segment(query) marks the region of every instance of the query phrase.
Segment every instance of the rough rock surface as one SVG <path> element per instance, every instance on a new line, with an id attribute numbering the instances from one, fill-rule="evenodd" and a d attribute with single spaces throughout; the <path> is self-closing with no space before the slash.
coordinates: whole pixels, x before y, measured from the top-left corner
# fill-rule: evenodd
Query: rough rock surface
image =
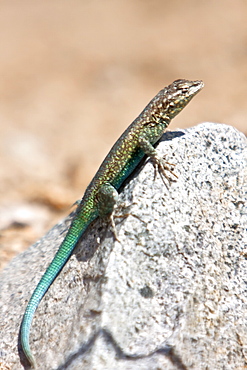
<path id="1" fill-rule="evenodd" d="M 167 161 L 176 164 L 175 171 L 179 178 L 166 189 L 159 175 L 154 179 L 154 171 L 151 163 L 142 164 L 127 182 L 121 192 L 118 210 L 116 219 L 118 235 L 121 242 L 115 241 L 107 221 L 97 220 L 91 225 L 69 261 L 43 299 L 35 315 L 31 329 L 30 344 L 40 369 L 129 369 L 242 369 L 247 366 L 247 207 L 247 141 L 243 134 L 230 126 L 206 123 L 186 130 L 166 133 L 158 147 L 159 151 L 167 155 Z M 12 260 L 0 277 L 0 363 L 3 368 L 22 369 L 17 349 L 19 325 L 29 297 L 59 246 L 69 225 L 70 217 L 53 228 L 40 241 Z"/>

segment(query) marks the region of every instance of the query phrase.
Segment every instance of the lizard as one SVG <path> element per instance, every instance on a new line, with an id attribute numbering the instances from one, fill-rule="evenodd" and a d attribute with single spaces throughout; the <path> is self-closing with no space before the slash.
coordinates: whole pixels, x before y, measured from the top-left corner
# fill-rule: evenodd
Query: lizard
<path id="1" fill-rule="evenodd" d="M 203 82 L 199 80 L 193 81 L 182 79 L 178 79 L 168 86 L 162 89 L 149 103 L 140 114 L 129 126 L 115 143 L 110 151 L 105 158 L 86 190 L 83 197 L 78 206 L 66 235 L 55 256 L 43 275 L 31 296 L 24 313 L 20 328 L 20 341 L 22 350 L 31 367 L 36 368 L 36 363 L 30 348 L 29 337 L 33 317 L 38 306 L 41 300 L 70 257 L 75 247 L 88 227 L 97 217 L 112 216 L 118 200 L 118 191 L 123 182 L 135 169 L 145 155 L 151 158 L 155 166 L 159 170 L 160 174 L 165 174 L 166 169 L 172 172 L 167 166 L 164 157 L 160 157 L 154 146 L 161 138 L 170 121 L 175 117 L 204 86 Z"/>

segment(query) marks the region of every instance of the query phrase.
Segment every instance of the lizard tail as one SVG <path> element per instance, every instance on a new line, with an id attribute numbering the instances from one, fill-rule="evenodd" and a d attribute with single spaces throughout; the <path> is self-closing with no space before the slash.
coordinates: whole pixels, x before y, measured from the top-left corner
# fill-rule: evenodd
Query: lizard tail
<path id="1" fill-rule="evenodd" d="M 30 348 L 29 339 L 30 330 L 34 314 L 41 300 L 68 260 L 70 257 L 76 245 L 80 239 L 82 235 L 92 220 L 89 222 L 85 223 L 77 218 L 73 221 L 71 226 L 65 238 L 60 247 L 34 291 L 29 301 L 24 314 L 21 325 L 20 330 L 20 340 L 22 349 L 25 355 L 31 366 L 31 367 L 36 368 L 36 364 Z M 78 232 L 78 224 L 80 224 L 79 233 Z"/>

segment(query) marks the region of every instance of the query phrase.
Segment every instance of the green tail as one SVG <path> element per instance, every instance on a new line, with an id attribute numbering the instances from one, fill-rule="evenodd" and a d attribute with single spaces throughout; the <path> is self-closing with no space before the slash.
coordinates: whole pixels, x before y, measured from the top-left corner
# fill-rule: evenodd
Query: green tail
<path id="1" fill-rule="evenodd" d="M 70 257 L 74 249 L 82 235 L 88 226 L 96 216 L 95 214 L 88 218 L 87 222 L 80 218 L 80 214 L 74 218 L 66 236 L 60 247 L 46 271 L 39 282 L 32 295 L 26 308 L 22 321 L 20 331 L 20 338 L 21 344 L 23 351 L 31 366 L 34 368 L 36 367 L 35 361 L 30 348 L 29 341 L 29 337 L 30 329 L 33 317 L 36 310 L 42 298 L 45 294 L 64 266 Z"/>

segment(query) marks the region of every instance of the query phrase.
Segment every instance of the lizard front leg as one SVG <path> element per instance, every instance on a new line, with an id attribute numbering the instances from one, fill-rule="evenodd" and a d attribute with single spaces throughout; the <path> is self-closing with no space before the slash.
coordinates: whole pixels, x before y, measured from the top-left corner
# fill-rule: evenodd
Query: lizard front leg
<path id="1" fill-rule="evenodd" d="M 169 166 L 175 166 L 175 165 L 165 161 L 164 157 L 160 157 L 159 153 L 157 151 L 153 146 L 145 137 L 141 136 L 139 138 L 139 145 L 144 152 L 148 157 L 150 157 L 154 164 L 155 172 L 156 173 L 158 168 L 158 170 L 165 185 L 167 186 L 167 185 L 164 181 L 164 176 L 169 182 L 173 180 L 167 175 L 167 171 L 171 173 L 174 177 L 178 178 L 177 176 Z"/>

